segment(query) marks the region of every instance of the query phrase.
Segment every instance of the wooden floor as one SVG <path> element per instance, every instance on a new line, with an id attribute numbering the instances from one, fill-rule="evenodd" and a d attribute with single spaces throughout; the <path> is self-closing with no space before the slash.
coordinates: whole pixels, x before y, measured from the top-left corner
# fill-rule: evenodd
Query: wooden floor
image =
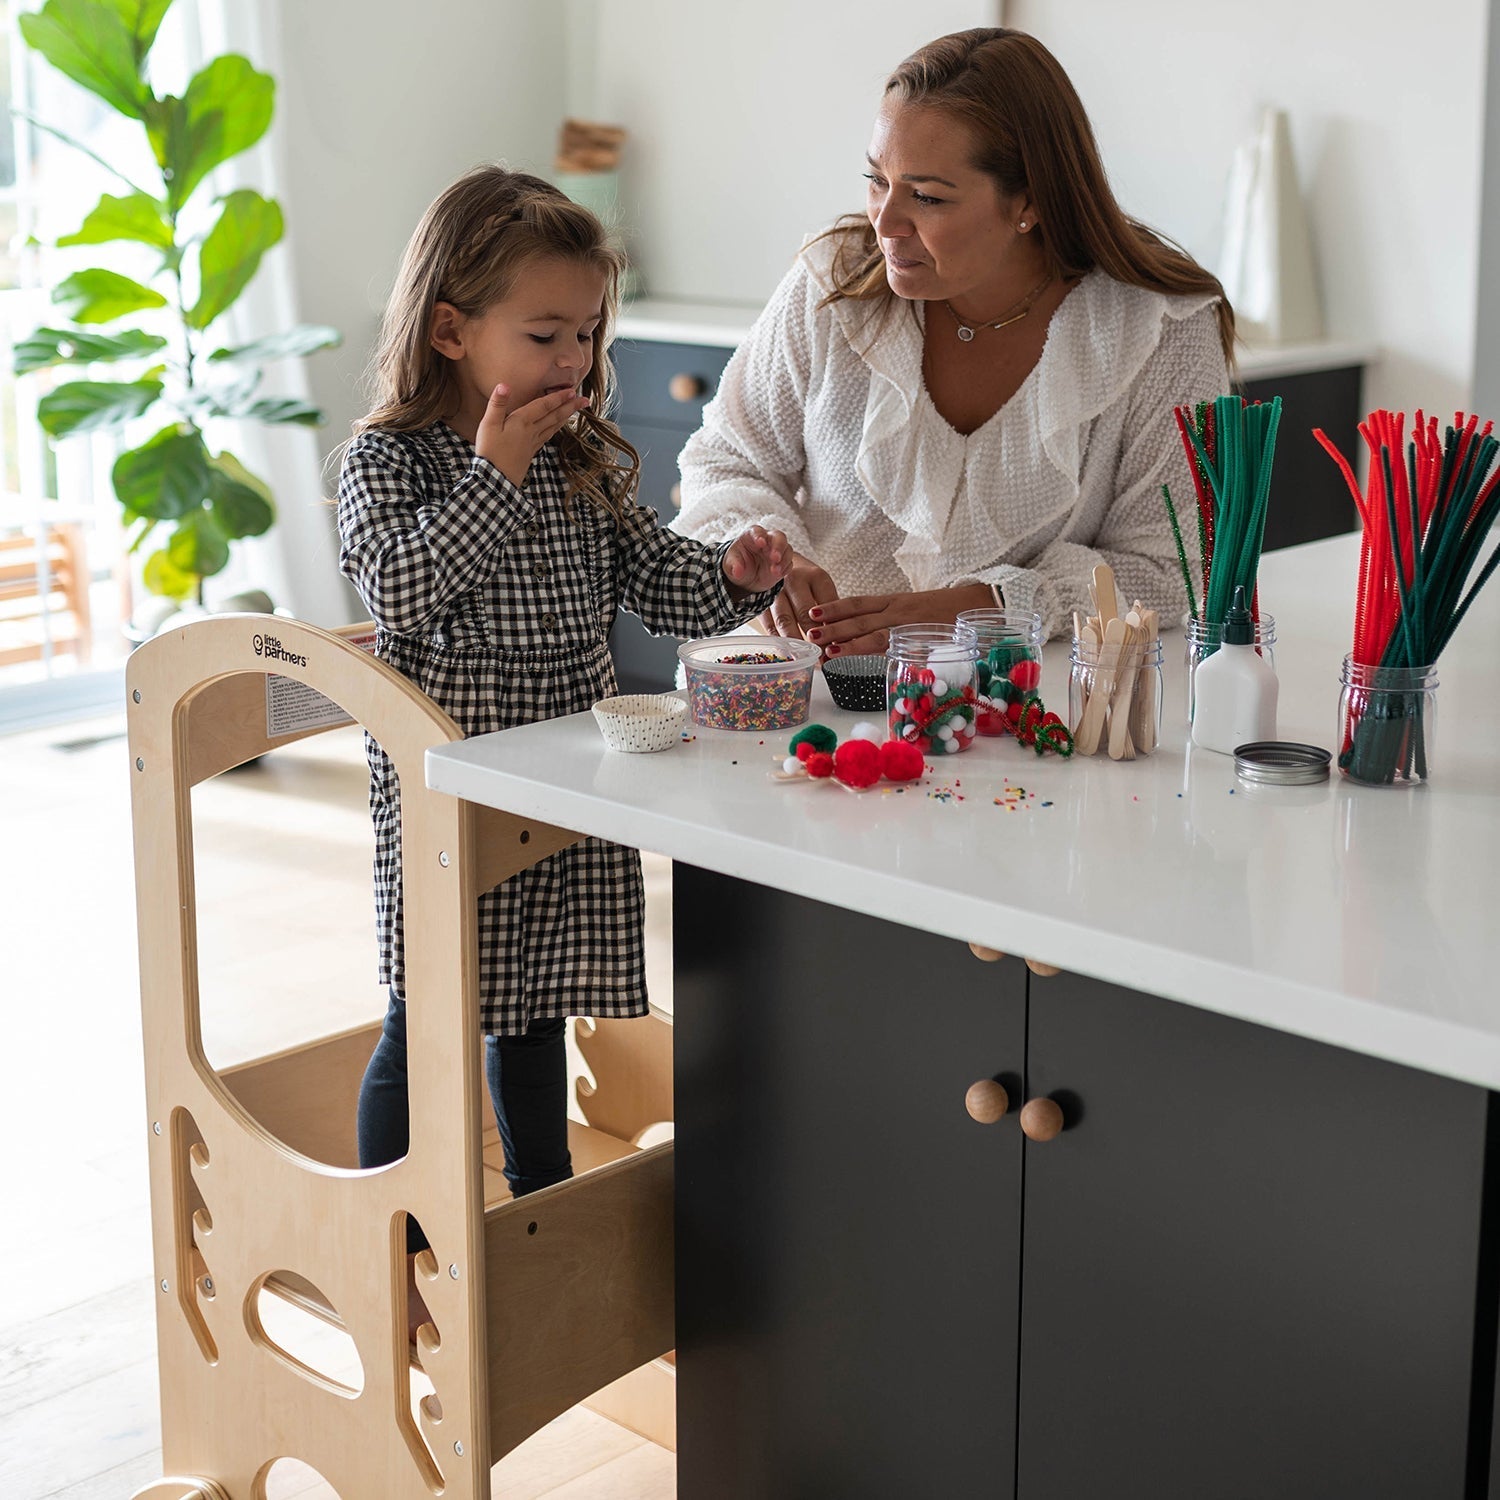
<path id="1" fill-rule="evenodd" d="M 72 725 L 0 740 L 0 958 L 7 1044 L 0 1101 L 0 1191 L 8 1231 L 0 1239 L 0 1496 L 7 1500 L 121 1500 L 161 1474 L 126 747 L 122 720 Z M 339 729 L 207 783 L 194 792 L 205 1042 L 211 1061 L 221 1066 L 380 1016 L 384 997 L 375 981 L 366 780 L 357 732 Z M 672 1454 L 578 1407 L 507 1456 L 492 1473 L 496 1500 L 659 1500 L 676 1494 Z M 647 861 L 652 999 L 669 1006 L 669 876 L 662 863 Z M 332 1495 L 310 1472 L 286 1462 L 274 1469 L 270 1500 Z"/>

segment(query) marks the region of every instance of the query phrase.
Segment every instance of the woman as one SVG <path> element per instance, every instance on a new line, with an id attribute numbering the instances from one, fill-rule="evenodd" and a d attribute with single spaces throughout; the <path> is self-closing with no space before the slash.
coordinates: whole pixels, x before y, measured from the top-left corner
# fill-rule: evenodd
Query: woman
<path id="1" fill-rule="evenodd" d="M 1160 487 L 1191 488 L 1171 408 L 1226 392 L 1234 321 L 1217 279 L 1122 211 L 1111 194 L 1084 109 L 1060 65 L 1032 36 L 986 27 L 939 38 L 906 60 L 889 79 L 869 150 L 867 221 L 850 215 L 806 245 L 726 370 L 717 395 L 681 456 L 683 508 L 675 529 L 703 540 L 721 540 L 753 524 L 785 532 L 795 551 L 791 573 L 764 627 L 818 643 L 827 656 L 884 650 L 891 625 L 953 618 L 965 608 L 995 605 L 1042 614 L 1047 635 L 1062 633 L 1073 610 L 1085 608 L 1092 567 L 1108 561 L 1126 600 L 1138 597 L 1174 621 L 1187 604 Z"/>

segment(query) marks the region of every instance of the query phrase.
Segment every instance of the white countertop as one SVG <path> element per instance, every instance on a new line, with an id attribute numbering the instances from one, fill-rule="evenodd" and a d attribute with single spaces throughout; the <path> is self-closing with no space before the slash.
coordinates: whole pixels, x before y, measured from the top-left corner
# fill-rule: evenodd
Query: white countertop
<path id="1" fill-rule="evenodd" d="M 753 304 L 711 303 L 645 298 L 624 305 L 617 323 L 618 337 L 636 340 L 707 345 L 712 347 L 733 348 L 744 338 L 761 310 Z M 1313 371 L 1369 365 L 1378 353 L 1373 345 L 1343 340 L 1324 340 L 1304 343 L 1262 347 L 1241 346 L 1237 369 L 1241 379 L 1276 378 Z"/>
<path id="2" fill-rule="evenodd" d="M 690 730 L 697 737 L 654 756 L 608 753 L 589 714 L 531 725 L 428 752 L 428 782 L 439 790 L 790 891 L 1489 1087 L 1500 1086 L 1500 583 L 1489 585 L 1441 661 L 1432 783 L 1413 790 L 1355 787 L 1336 775 L 1322 786 L 1261 790 L 1239 784 L 1229 758 L 1186 748 L 1181 633 L 1166 636 L 1167 686 L 1161 750 L 1136 762 L 1040 759 L 1007 736 L 938 763 L 921 787 L 856 795 L 829 784 L 778 784 L 768 777 L 790 734 Z M 1349 536 L 1266 554 L 1260 572 L 1263 607 L 1277 618 L 1281 737 L 1334 746 L 1339 668 L 1351 634 L 1358 538 Z M 1065 713 L 1066 649 L 1048 646 L 1041 694 Z M 857 718 L 833 707 L 818 676 L 813 716 L 844 734 Z M 1031 793 L 1022 812 L 995 804 L 1016 784 Z"/>

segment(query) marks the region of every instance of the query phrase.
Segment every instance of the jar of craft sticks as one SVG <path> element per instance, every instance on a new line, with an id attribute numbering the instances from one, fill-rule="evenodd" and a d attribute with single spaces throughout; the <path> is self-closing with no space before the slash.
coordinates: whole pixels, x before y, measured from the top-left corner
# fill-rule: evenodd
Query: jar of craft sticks
<path id="1" fill-rule="evenodd" d="M 892 628 L 887 653 L 887 707 L 889 735 L 915 745 L 924 754 L 939 756 L 960 752 L 971 746 L 976 732 L 978 647 L 976 631 L 967 624 L 916 624 Z"/>
<path id="2" fill-rule="evenodd" d="M 959 623 L 970 625 L 976 631 L 978 645 L 976 729 L 979 735 L 998 736 L 1007 731 L 1006 707 L 1009 702 L 1040 690 L 1043 634 L 1041 613 L 993 608 L 976 608 L 959 613 Z"/>
<path id="3" fill-rule="evenodd" d="M 1152 755 L 1160 740 L 1163 688 L 1161 639 L 1098 643 L 1086 636 L 1073 638 L 1070 656 L 1068 725 L 1074 737 L 1075 753 L 1082 755 L 1106 755 L 1119 761 Z"/>

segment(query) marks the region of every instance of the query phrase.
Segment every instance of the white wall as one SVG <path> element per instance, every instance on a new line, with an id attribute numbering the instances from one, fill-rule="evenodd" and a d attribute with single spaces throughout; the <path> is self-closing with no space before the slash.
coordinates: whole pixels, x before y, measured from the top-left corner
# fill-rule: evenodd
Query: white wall
<path id="1" fill-rule="evenodd" d="M 1484 119 L 1482 188 L 1480 213 L 1478 306 L 1476 318 L 1475 409 L 1500 421 L 1500 17 L 1496 17 L 1498 0 L 1491 0 L 1488 45 L 1486 51 L 1487 96 Z"/>
<path id="2" fill-rule="evenodd" d="M 648 295 L 691 300 L 763 302 L 785 271 L 805 234 L 864 204 L 864 155 L 885 79 L 896 64 L 922 44 L 948 31 L 995 23 L 1000 6 L 993 0 L 929 0 L 921 7 L 890 0 L 764 0 L 710 4 L 700 0 L 574 0 L 573 36 L 593 51 L 593 82 L 575 76 L 572 109 L 627 126 L 631 134 L 620 173 L 622 204 Z"/>
<path id="3" fill-rule="evenodd" d="M 520 0 L 337 0 L 263 0 L 262 50 L 250 56 L 278 77 L 278 108 L 269 143 L 288 230 L 283 256 L 297 318 L 340 328 L 343 347 L 314 356 L 302 366 L 311 396 L 330 417 L 317 442 L 322 458 L 347 439 L 352 421 L 368 408 L 362 384 L 380 317 L 405 244 L 426 206 L 448 182 L 476 164 L 493 160 L 544 173 L 549 169 L 567 91 L 563 7 Z M 315 464 L 276 462 L 279 520 L 273 536 L 283 581 L 278 600 L 318 624 L 358 618 L 361 607 L 336 574 L 337 544 L 331 508 L 322 502 L 333 492 L 336 475 L 319 476 Z M 298 433 L 273 435 L 272 448 L 298 446 Z M 303 489 L 289 491 L 283 475 L 301 474 Z"/>
<path id="4" fill-rule="evenodd" d="M 1319 265 L 1329 335 L 1378 341 L 1384 354 L 1366 384 L 1366 406 L 1448 413 L 1473 402 L 1479 201 L 1488 7 L 1485 0 L 1426 0 L 1417 11 L 1394 0 L 1265 0 L 1253 8 L 1201 5 L 1188 10 L 1170 0 L 1010 0 L 1007 23 L 1041 37 L 1070 73 L 1091 115 L 1117 195 L 1128 210 L 1171 235 L 1211 266 L 1218 258 L 1226 176 L 1235 146 L 1252 132 L 1265 105 L 1286 107 Z"/>

